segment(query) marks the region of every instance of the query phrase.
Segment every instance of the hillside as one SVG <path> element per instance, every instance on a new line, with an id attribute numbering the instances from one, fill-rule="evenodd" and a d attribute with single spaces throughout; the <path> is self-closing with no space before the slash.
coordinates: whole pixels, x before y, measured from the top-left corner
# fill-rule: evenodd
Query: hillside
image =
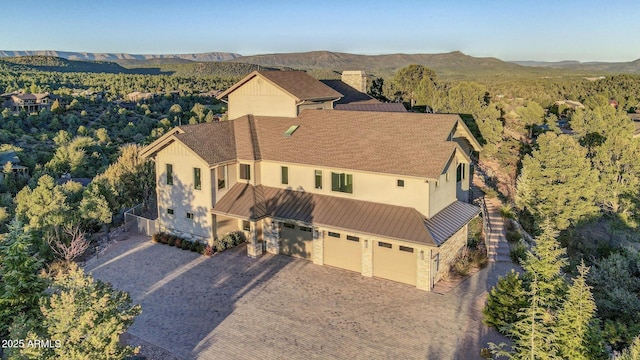
<path id="1" fill-rule="evenodd" d="M 110 61 L 114 62 L 120 60 L 141 60 L 164 59 L 169 59 L 210 62 L 215 61 L 224 61 L 233 59 L 241 56 L 240 54 L 223 52 L 192 53 L 188 54 L 139 54 L 117 53 L 99 53 L 77 52 L 71 52 L 51 50 L 39 51 L 12 51 L 0 50 L 0 57 L 39 56 L 43 56 L 56 57 L 70 60 L 93 61 Z"/>
<path id="2" fill-rule="evenodd" d="M 155 74 L 153 73 L 180 76 L 210 76 L 224 78 L 240 78 L 245 76 L 255 70 L 290 70 L 290 68 L 282 67 L 268 67 L 252 64 L 233 62 L 194 62 L 190 61 L 178 63 L 153 60 L 151 61 L 128 61 L 125 63 L 118 62 L 125 66 L 129 72 L 140 73 Z"/>
<path id="3" fill-rule="evenodd" d="M 100 61 L 93 61 L 93 62 L 69 60 L 57 57 L 47 56 L 24 56 L 22 57 L 14 57 L 0 58 L 0 69 L 6 70 L 23 71 L 33 70 L 40 71 L 76 72 L 111 73 L 129 73 L 129 70 L 115 63 Z"/>
<path id="4" fill-rule="evenodd" d="M 640 73 L 640 59 L 629 62 L 590 62 L 568 61 L 550 62 L 528 61 L 517 61 L 511 62 L 520 65 L 530 67 L 545 68 L 569 70 L 577 72 L 582 72 L 593 73 L 597 72 L 611 74 L 618 74 L 623 73 L 632 74 L 636 74 Z"/>
<path id="5" fill-rule="evenodd" d="M 469 75 L 482 76 L 502 76 L 506 74 L 529 75 L 541 75 L 549 72 L 548 70 L 532 68 L 510 63 L 494 58 L 479 58 L 466 55 L 460 52 L 455 52 L 440 54 L 399 54 L 377 55 L 361 55 L 323 51 L 313 51 L 315 52 L 270 54 L 265 55 L 245 56 L 231 60 L 233 62 L 242 62 L 275 67 L 284 66 L 307 70 L 318 69 L 349 70 L 360 69 L 379 76 L 388 76 L 392 74 L 398 69 L 411 64 L 421 64 L 433 69 L 441 76 L 465 76 Z"/>

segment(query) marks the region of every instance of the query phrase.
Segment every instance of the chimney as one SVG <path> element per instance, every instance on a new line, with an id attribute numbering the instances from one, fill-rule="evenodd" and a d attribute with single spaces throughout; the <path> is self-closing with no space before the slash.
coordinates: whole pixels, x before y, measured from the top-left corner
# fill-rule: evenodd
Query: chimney
<path id="1" fill-rule="evenodd" d="M 343 71 L 342 73 L 341 80 L 348 85 L 363 93 L 367 93 L 367 80 L 365 72 L 361 70 L 354 71 Z"/>

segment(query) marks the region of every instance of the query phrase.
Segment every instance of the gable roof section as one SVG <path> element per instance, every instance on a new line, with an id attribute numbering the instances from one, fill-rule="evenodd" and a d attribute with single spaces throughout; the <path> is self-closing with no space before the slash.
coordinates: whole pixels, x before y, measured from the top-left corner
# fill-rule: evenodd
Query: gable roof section
<path id="1" fill-rule="evenodd" d="M 426 226 L 424 217 L 416 210 L 412 208 L 351 199 L 276 188 L 238 183 L 218 201 L 212 213 L 254 220 L 266 217 L 310 223 L 350 231 L 434 246 L 438 245 L 431 235 Z"/>
<path id="2" fill-rule="evenodd" d="M 223 122 L 207 123 L 181 126 L 173 129 L 143 149 L 141 153 L 142 157 L 150 157 L 174 141 L 178 141 L 190 149 L 210 166 L 215 164 L 236 160 L 236 155 L 235 138 L 234 133 L 233 122 Z"/>
<path id="3" fill-rule="evenodd" d="M 460 119 L 458 115 L 441 114 L 392 113 L 322 110 L 305 110 L 296 118 L 255 116 L 255 123 L 262 160 L 267 160 L 364 171 L 438 179 L 457 146 L 454 141 L 446 141 Z M 292 136 L 286 138 L 283 134 L 291 125 L 301 125 Z"/>
<path id="4" fill-rule="evenodd" d="M 340 99 L 343 95 L 309 75 L 303 71 L 254 71 L 225 91 L 216 97 L 221 100 L 253 78 L 257 76 L 262 78 L 294 97 L 299 101 L 308 100 L 319 100 Z"/>

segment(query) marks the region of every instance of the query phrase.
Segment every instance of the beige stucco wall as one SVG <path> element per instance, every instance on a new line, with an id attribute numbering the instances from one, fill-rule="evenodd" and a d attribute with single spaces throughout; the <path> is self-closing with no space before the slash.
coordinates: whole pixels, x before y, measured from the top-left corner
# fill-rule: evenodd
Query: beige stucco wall
<path id="1" fill-rule="evenodd" d="M 425 179 L 412 177 L 391 175 L 322 167 L 318 167 L 296 164 L 279 163 L 268 161 L 259 162 L 261 177 L 261 184 L 266 186 L 303 191 L 320 194 L 395 205 L 415 208 L 426 216 L 429 217 L 429 184 Z M 342 172 L 353 174 L 353 194 L 331 191 L 331 176 L 332 172 Z M 315 170 L 323 170 L 323 189 L 315 189 Z M 281 166 L 289 166 L 289 184 L 284 186 L 281 182 Z M 404 188 L 397 187 L 397 179 L 402 179 L 406 182 Z M 455 187 L 454 186 L 452 196 L 455 200 Z M 455 186 L 455 169 L 453 181 Z"/>
<path id="2" fill-rule="evenodd" d="M 228 233 L 242 229 L 241 228 L 241 220 L 234 218 L 221 215 L 215 215 L 216 223 L 216 235 L 219 239 Z"/>
<path id="3" fill-rule="evenodd" d="M 229 119 L 234 119 L 248 114 L 266 116 L 280 116 L 293 117 L 297 116 L 297 109 L 295 99 L 291 96 L 265 80 L 259 77 L 254 77 L 228 95 L 228 115 Z"/>
<path id="4" fill-rule="evenodd" d="M 178 142 L 174 142 L 158 152 L 156 159 L 156 178 L 158 201 L 158 218 L 162 229 L 173 233 L 191 236 L 202 240 L 211 238 L 212 233 L 212 224 L 210 212 L 212 197 L 211 179 L 207 164 L 198 157 L 189 149 Z M 194 168 L 201 168 L 201 190 L 194 190 Z M 166 179 L 166 164 L 173 164 L 173 185 L 168 185 Z M 194 213 L 193 219 L 188 219 L 186 213 Z M 167 214 L 167 209 L 173 209 L 173 215 Z"/>
<path id="5" fill-rule="evenodd" d="M 437 185 L 435 181 L 429 181 L 430 195 L 430 216 L 433 216 L 456 200 L 456 160 L 454 157 L 449 163 L 449 165 L 444 173 L 440 175 Z"/>

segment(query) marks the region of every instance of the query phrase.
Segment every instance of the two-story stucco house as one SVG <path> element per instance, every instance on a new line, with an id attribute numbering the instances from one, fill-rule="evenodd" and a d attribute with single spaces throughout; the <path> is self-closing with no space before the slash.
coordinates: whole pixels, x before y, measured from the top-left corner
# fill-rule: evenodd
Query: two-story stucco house
<path id="1" fill-rule="evenodd" d="M 153 159 L 156 165 L 159 224 L 163 230 L 206 241 L 238 229 L 246 233 L 249 256 L 260 256 L 264 251 L 289 255 L 309 260 L 318 265 L 326 265 L 409 284 L 428 291 L 449 268 L 450 261 L 467 242 L 467 224 L 479 214 L 479 209 L 467 203 L 471 177 L 469 151 L 479 151 L 480 147 L 458 115 L 334 110 L 332 105 L 341 98 L 342 94 L 302 72 L 254 72 L 219 96 L 229 103 L 230 121 L 176 127 L 143 150 L 143 155 Z"/>

